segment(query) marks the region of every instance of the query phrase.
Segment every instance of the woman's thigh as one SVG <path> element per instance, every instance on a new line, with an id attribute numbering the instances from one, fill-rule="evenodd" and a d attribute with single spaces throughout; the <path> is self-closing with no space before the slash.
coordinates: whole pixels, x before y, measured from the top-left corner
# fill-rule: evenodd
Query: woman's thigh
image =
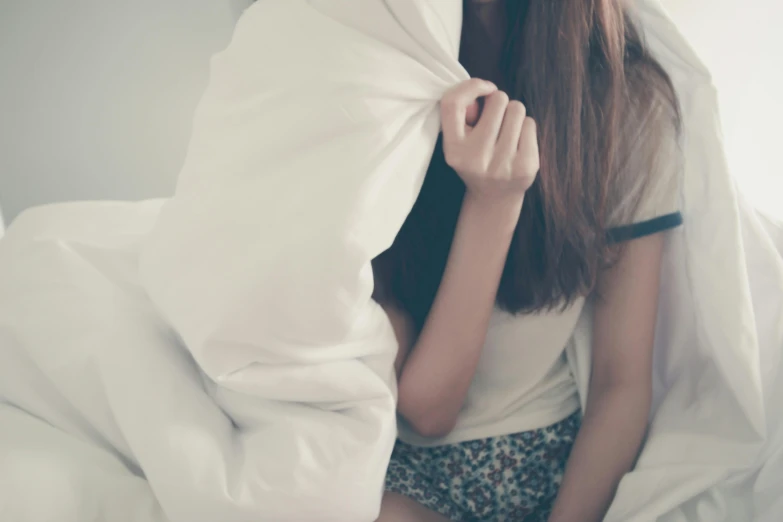
<path id="1" fill-rule="evenodd" d="M 376 522 L 450 522 L 448 519 L 433 511 L 426 508 L 414 500 L 399 494 L 391 492 L 386 492 L 383 497 L 380 516 Z"/>

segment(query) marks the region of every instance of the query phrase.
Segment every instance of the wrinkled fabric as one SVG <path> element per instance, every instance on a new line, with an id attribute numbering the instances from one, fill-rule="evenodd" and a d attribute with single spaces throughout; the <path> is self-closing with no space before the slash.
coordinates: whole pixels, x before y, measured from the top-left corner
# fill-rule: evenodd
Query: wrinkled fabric
<path id="1" fill-rule="evenodd" d="M 730 498 L 749 499 L 743 477 L 757 469 L 776 429 L 778 413 L 769 406 L 782 396 L 768 384 L 777 381 L 783 344 L 783 262 L 751 206 L 737 195 L 723 152 L 717 98 L 710 75 L 672 23 L 655 2 L 636 2 L 636 13 L 650 49 L 671 76 L 682 109 L 684 166 L 681 207 L 686 225 L 669 234 L 664 257 L 654 359 L 654 391 L 650 433 L 635 470 L 624 478 L 606 521 L 660 520 L 752 520 L 752 502 L 726 502 Z M 585 404 L 588 390 L 591 316 L 589 308 L 582 318 L 568 352 Z"/>
<path id="2" fill-rule="evenodd" d="M 213 59 L 210 85 L 195 116 L 192 141 L 175 196 L 167 202 L 67 204 L 32 210 L 14 221 L 0 247 L 0 519 L 26 522 L 373 521 L 378 512 L 385 474 L 395 435 L 394 335 L 384 314 L 373 302 L 370 260 L 390 244 L 417 196 L 438 132 L 438 101 L 447 88 L 468 77 L 457 61 L 461 5 L 433 0 L 295 0 L 263 0 L 246 11 L 228 48 Z M 665 254 L 655 354 L 655 400 L 649 436 L 637 468 L 623 480 L 607 521 L 770 521 L 783 519 L 783 456 L 781 352 L 783 348 L 783 267 L 779 227 L 758 216 L 734 191 L 722 153 L 716 99 L 709 75 L 655 0 L 638 0 L 636 13 L 652 50 L 671 75 L 681 100 L 685 131 L 681 205 L 686 225 L 670 235 Z M 590 372 L 589 306 L 567 353 L 584 395 Z"/>

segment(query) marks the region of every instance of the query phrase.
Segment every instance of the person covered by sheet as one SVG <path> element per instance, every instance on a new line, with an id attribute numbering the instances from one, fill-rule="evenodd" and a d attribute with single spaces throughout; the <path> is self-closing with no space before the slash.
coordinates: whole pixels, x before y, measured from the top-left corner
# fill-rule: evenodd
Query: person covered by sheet
<path id="1" fill-rule="evenodd" d="M 651 398 L 651 363 L 662 250 L 666 231 L 682 224 L 678 201 L 681 156 L 678 144 L 679 107 L 669 77 L 648 53 L 621 0 L 550 1 L 546 0 L 466 0 L 460 59 L 473 78 L 453 88 L 442 100 L 442 134 L 417 201 L 391 248 L 373 261 L 376 289 L 374 297 L 388 313 L 400 344 L 396 365 L 399 388 L 399 437 L 389 465 L 380 522 L 468 521 L 587 522 L 602 520 L 622 476 L 631 469 L 644 439 Z M 581 411 L 575 382 L 563 353 L 586 300 L 594 301 L 593 367 L 586 411 Z"/>

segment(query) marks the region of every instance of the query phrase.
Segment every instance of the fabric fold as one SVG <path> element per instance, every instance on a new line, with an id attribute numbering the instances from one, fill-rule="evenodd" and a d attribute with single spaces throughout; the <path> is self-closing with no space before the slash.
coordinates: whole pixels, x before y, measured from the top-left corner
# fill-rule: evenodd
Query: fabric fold
<path id="1" fill-rule="evenodd" d="M 385 472 L 395 435 L 394 335 L 385 313 L 372 300 L 371 260 L 390 245 L 416 199 L 439 132 L 438 101 L 445 91 L 468 76 L 458 61 L 462 3 L 431 0 L 339 0 L 263 0 L 246 10 L 227 49 L 213 58 L 209 86 L 195 115 L 192 139 L 174 198 L 164 202 L 67 204 L 33 210 L 16 219 L 0 243 L 0 425 L 0 464 L 12 473 L 0 473 L 0 519 L 27 521 L 230 522 L 372 522 L 379 511 Z M 783 466 L 783 415 L 777 410 L 783 391 L 783 265 L 780 227 L 763 221 L 735 191 L 723 156 L 716 96 L 709 74 L 655 0 L 637 0 L 634 13 L 652 51 L 671 76 L 683 107 L 685 170 L 681 189 L 683 226 L 670 233 L 664 256 L 654 367 L 654 403 L 649 434 L 636 468 L 623 479 L 607 522 L 780 521 Z M 587 305 L 566 354 L 585 400 L 590 376 L 591 307 Z M 41 473 L 48 481 L 32 483 L 30 473 Z M 48 505 L 28 505 L 32 498 L 48 499 Z"/>

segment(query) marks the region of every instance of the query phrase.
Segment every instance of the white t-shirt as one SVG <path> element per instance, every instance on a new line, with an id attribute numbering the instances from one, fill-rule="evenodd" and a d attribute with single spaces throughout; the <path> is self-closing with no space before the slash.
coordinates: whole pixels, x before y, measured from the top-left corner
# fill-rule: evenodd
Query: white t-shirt
<path id="1" fill-rule="evenodd" d="M 448 436 L 438 439 L 423 438 L 410 429 L 404 420 L 400 419 L 399 436 L 404 442 L 422 446 L 434 446 L 505 435 L 542 428 L 559 422 L 578 410 L 580 406 L 576 383 L 565 357 L 565 350 L 584 305 L 584 299 L 578 299 L 568 309 L 516 316 L 497 309 L 493 312 L 481 357 L 454 430 Z M 611 195 L 614 212 L 610 217 L 611 228 L 608 233 L 611 241 L 625 241 L 649 235 L 679 226 L 682 222 L 680 207 L 681 154 L 676 131 L 676 116 L 665 100 L 654 100 L 638 109 L 628 121 L 623 137 L 628 155 L 620 160 L 620 168 L 629 173 L 630 182 L 619 193 Z M 634 205 L 627 204 L 641 194 Z"/>
<path id="2" fill-rule="evenodd" d="M 576 384 L 563 353 L 585 301 L 580 299 L 564 312 L 556 311 L 532 315 L 515 315 L 496 309 L 493 313 L 480 360 L 455 428 L 448 436 L 438 439 L 426 439 L 416 434 L 400 419 L 399 438 L 410 444 L 429 446 L 448 444 L 532 430 L 556 423 L 577 411 L 580 407 Z"/>

